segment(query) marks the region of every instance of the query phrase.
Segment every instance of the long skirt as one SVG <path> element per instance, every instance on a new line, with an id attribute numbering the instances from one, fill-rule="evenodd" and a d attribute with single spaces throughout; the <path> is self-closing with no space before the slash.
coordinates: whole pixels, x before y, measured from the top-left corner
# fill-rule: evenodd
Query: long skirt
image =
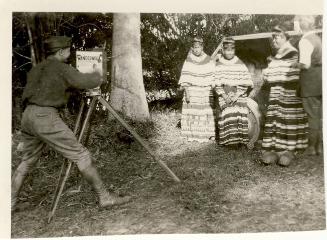
<path id="1" fill-rule="evenodd" d="M 246 98 L 240 97 L 234 104 L 223 109 L 221 111 L 218 118 L 219 134 L 219 145 L 227 145 L 244 144 L 248 143 L 249 139 L 248 134 L 249 134 L 248 125 L 248 117 L 249 111 L 247 107 Z"/>
<path id="2" fill-rule="evenodd" d="M 184 98 L 183 101 L 182 113 L 181 122 L 181 135 L 189 141 L 207 142 L 208 141 L 215 138 L 215 122 L 213 102 L 213 96 L 211 87 L 190 86 L 186 89 L 188 89 L 188 93 L 190 102 L 186 103 Z"/>
<path id="3" fill-rule="evenodd" d="M 308 129 L 307 116 L 303 108 L 301 98 L 297 96 L 296 86 L 291 83 L 277 83 L 271 86 L 265 124 L 264 128 L 262 148 L 265 151 L 273 151 L 277 152 L 290 151 L 295 151 L 305 149 L 308 145 L 307 133 Z"/>

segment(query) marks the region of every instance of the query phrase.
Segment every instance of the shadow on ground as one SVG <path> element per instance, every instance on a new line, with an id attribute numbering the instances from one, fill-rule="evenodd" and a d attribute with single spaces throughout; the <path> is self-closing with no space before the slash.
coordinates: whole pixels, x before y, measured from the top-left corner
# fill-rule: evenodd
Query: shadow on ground
<path id="1" fill-rule="evenodd" d="M 228 149 L 217 146 L 216 142 L 204 143 L 186 142 L 180 138 L 180 131 L 176 126 L 180 115 L 175 112 L 163 112 L 152 114 L 154 124 L 151 128 L 151 134 L 142 133 L 162 160 L 164 160 L 182 181 L 177 185 L 155 161 L 134 141 L 123 141 L 112 129 L 112 125 L 105 123 L 98 123 L 92 132 L 89 144 L 97 165 L 109 189 L 119 193 L 128 194 L 133 197 L 133 201 L 123 206 L 102 210 L 97 207 L 95 194 L 81 178 L 75 168 L 71 174 L 52 224 L 47 224 L 47 215 L 50 208 L 57 177 L 62 162 L 54 160 L 59 157 L 53 152 L 46 152 L 40 160 L 36 168 L 27 179 L 20 197 L 19 209 L 12 217 L 12 238 L 29 237 L 48 237 L 125 234 L 188 233 L 226 233 L 316 230 L 325 229 L 325 215 L 323 157 L 306 158 L 300 155 L 287 169 L 275 165 L 265 166 L 259 162 L 260 155 L 258 149 L 250 151 L 243 147 L 236 149 Z M 20 153 L 13 150 L 13 167 L 17 165 Z M 19 136 L 13 135 L 13 149 L 18 145 Z"/>

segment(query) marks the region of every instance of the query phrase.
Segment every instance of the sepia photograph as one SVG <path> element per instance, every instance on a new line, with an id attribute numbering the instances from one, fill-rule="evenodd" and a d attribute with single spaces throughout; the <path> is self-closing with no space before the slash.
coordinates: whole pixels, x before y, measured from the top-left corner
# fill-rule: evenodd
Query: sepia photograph
<path id="1" fill-rule="evenodd" d="M 34 238 L 163 234 L 227 234 L 326 231 L 326 221 L 323 128 L 323 56 L 323 14 L 283 13 L 246 13 L 234 11 L 221 12 L 112 11 L 107 7 L 100 11 L 11 11 L 11 58 L 11 154 L 10 214 L 11 238 Z"/>

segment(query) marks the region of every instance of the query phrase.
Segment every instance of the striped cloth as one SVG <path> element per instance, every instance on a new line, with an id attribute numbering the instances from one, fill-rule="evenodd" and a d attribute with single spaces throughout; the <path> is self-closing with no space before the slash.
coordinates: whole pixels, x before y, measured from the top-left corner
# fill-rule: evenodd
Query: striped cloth
<path id="1" fill-rule="evenodd" d="M 270 86 L 270 91 L 265 125 L 264 128 L 262 147 L 264 151 L 275 151 L 277 152 L 301 150 L 306 148 L 308 144 L 307 134 L 308 126 L 306 113 L 304 111 L 302 104 L 301 98 L 297 96 L 298 83 L 300 70 L 296 68 L 292 68 L 291 64 L 298 61 L 298 51 L 287 41 L 277 53 L 268 66 L 263 72 L 264 81 L 267 81 Z"/>
<path id="2" fill-rule="evenodd" d="M 216 65 L 215 74 L 215 88 L 218 95 L 219 105 L 220 111 L 218 117 L 219 139 L 219 145 L 232 145 L 242 143 L 246 144 L 249 140 L 248 133 L 248 117 L 249 111 L 247 107 L 247 102 L 246 100 L 248 89 L 253 86 L 251 75 L 246 66 L 237 56 L 229 60 L 221 57 Z M 235 103 L 227 104 L 222 96 L 224 94 L 229 95 L 229 96 L 237 94 L 239 97 Z"/>
<path id="3" fill-rule="evenodd" d="M 181 123 L 181 135 L 189 141 L 207 142 L 211 138 L 215 138 L 215 120 L 213 108 L 213 103 L 212 86 L 214 70 L 214 64 L 209 56 L 204 53 L 198 57 L 194 55 L 190 52 L 184 63 L 179 83 L 183 87 L 184 87 L 188 94 L 190 102 L 186 104 L 185 96 L 183 100 Z"/>

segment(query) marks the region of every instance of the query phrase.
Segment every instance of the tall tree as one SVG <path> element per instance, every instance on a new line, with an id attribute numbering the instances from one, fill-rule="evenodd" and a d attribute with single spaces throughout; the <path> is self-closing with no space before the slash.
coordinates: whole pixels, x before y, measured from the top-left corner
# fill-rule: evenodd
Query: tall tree
<path id="1" fill-rule="evenodd" d="M 149 112 L 144 89 L 142 70 L 141 48 L 140 35 L 140 14 L 136 13 L 115 13 L 113 16 L 113 29 L 112 52 L 112 69 L 111 92 L 110 101 L 114 109 L 118 110 L 128 117 L 138 120 L 143 121 L 149 118 Z"/>

